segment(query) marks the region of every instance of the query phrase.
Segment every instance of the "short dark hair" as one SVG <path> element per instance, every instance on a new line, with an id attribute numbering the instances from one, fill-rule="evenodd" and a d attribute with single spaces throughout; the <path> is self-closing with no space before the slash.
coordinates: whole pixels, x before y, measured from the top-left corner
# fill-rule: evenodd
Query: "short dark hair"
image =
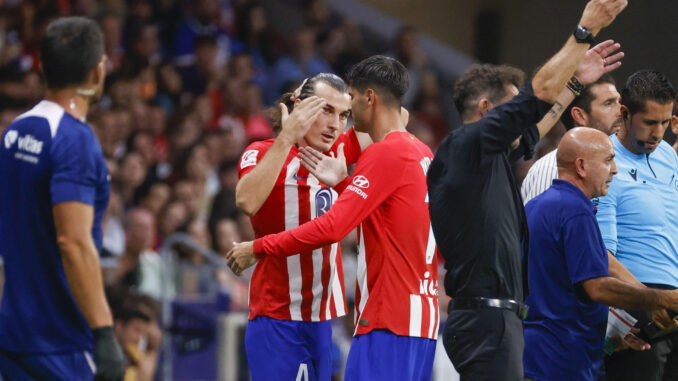
<path id="1" fill-rule="evenodd" d="M 100 61 L 104 53 L 103 35 L 98 25 L 92 20 L 82 17 L 64 17 L 51 22 L 46 29 L 40 44 L 40 54 L 44 75 L 48 88 L 59 89 L 82 84 L 86 79 L 91 70 L 95 68 Z"/>
<path id="2" fill-rule="evenodd" d="M 609 84 L 616 85 L 615 81 L 612 76 L 607 73 L 603 75 L 595 82 L 585 86 L 580 95 L 576 97 L 563 113 L 561 117 L 561 121 L 567 130 L 573 129 L 575 123 L 571 113 L 572 107 L 578 107 L 582 109 L 587 113 L 591 113 L 591 105 L 594 99 L 594 97 L 591 91 L 592 87 L 601 84 Z"/>
<path id="3" fill-rule="evenodd" d="M 315 85 L 320 82 L 325 83 L 336 90 L 342 93 L 348 93 L 348 86 L 344 80 L 338 76 L 332 73 L 320 73 L 308 79 L 301 89 L 299 97 L 302 100 L 311 96 L 315 95 Z M 294 107 L 294 101 L 292 100 L 293 92 L 289 92 L 282 95 L 282 97 L 270 108 L 269 115 L 272 122 L 273 131 L 277 133 L 282 128 L 281 113 L 279 105 L 281 102 L 285 105 L 290 113 L 291 113 Z"/>
<path id="4" fill-rule="evenodd" d="M 385 101 L 400 107 L 402 103 L 402 99 L 409 87 L 409 75 L 404 65 L 396 59 L 380 55 L 374 55 L 363 60 L 352 67 L 347 74 L 347 80 L 349 85 L 361 91 L 371 88 L 384 97 Z"/>
<path id="5" fill-rule="evenodd" d="M 465 71 L 455 82 L 453 92 L 453 100 L 462 120 L 466 119 L 474 108 L 475 104 L 479 100 L 484 96 L 495 104 L 507 95 L 506 90 L 506 85 L 513 85 L 517 87 L 521 87 L 525 79 L 525 73 L 517 68 L 506 65 L 480 64 L 474 64 Z"/>
<path id="6" fill-rule="evenodd" d="M 621 92 L 621 101 L 623 105 L 627 107 L 630 113 L 643 112 L 646 110 L 646 101 L 653 101 L 662 104 L 667 104 L 675 101 L 676 95 L 674 88 L 668 78 L 658 71 L 654 70 L 641 70 L 629 76 L 624 87 Z"/>

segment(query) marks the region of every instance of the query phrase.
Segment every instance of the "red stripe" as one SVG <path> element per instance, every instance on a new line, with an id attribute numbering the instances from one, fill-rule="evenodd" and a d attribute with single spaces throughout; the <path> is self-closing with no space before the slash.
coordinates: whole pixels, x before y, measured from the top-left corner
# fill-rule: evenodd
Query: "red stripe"
<path id="1" fill-rule="evenodd" d="M 301 296 L 302 294 L 301 311 L 303 321 L 311 321 L 312 304 L 313 296 L 312 292 L 313 280 L 313 267 L 312 252 L 302 252 L 300 258 L 302 281 Z M 302 166 L 296 175 L 301 178 L 297 182 L 298 191 L 299 217 L 299 226 L 310 220 L 310 197 L 309 186 L 306 184 L 308 173 Z"/>
<path id="2" fill-rule="evenodd" d="M 320 312 L 319 316 L 320 320 L 325 320 L 328 318 L 326 313 L 326 309 L 328 301 L 328 293 L 331 297 L 331 289 L 332 285 L 329 282 L 331 274 L 330 267 L 330 263 L 331 245 L 322 248 L 323 257 L 321 277 L 322 285 L 324 286 L 321 298 L 320 308 Z"/>
<path id="3" fill-rule="evenodd" d="M 633 325 L 631 324 L 621 316 L 615 311 L 613 309 L 609 309 L 610 312 L 617 317 L 620 321 L 626 325 L 631 328 L 633 328 Z"/>

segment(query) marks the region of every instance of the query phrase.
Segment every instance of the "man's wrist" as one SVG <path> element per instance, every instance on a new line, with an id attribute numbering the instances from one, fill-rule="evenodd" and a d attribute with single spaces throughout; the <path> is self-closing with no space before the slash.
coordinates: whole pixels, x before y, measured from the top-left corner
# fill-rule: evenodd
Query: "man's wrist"
<path id="1" fill-rule="evenodd" d="M 107 326 L 102 326 L 94 328 L 91 328 L 91 330 L 95 340 L 97 340 L 100 338 L 105 337 L 109 337 L 114 336 L 114 329 L 113 325 L 105 325 Z"/>
<path id="2" fill-rule="evenodd" d="M 575 96 L 576 97 L 580 96 L 583 91 L 586 87 L 575 77 L 577 76 L 572 76 L 566 85 L 567 89 L 571 91 Z"/>
<path id="3" fill-rule="evenodd" d="M 263 248 L 263 238 L 259 238 L 254 240 L 252 247 L 253 255 L 258 259 L 262 259 L 266 255 Z"/>
<path id="4" fill-rule="evenodd" d="M 288 134 L 286 134 L 284 130 L 282 131 L 281 131 L 276 139 L 277 140 L 278 140 L 282 143 L 287 146 L 292 146 L 296 144 L 296 140 L 291 136 Z"/>

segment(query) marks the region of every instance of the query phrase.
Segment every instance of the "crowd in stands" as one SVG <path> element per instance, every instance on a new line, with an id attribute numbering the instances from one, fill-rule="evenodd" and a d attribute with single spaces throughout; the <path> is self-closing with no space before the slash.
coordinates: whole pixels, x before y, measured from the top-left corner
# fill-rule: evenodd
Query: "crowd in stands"
<path id="1" fill-rule="evenodd" d="M 323 71 L 343 75 L 351 65 L 373 53 L 385 53 L 401 60 L 411 72 L 411 86 L 403 104 L 410 112 L 409 129 L 434 149 L 449 131 L 449 123 L 441 102 L 441 82 L 418 47 L 417 30 L 405 26 L 394 39 L 392 47 L 385 46 L 376 51 L 366 46 L 359 27 L 348 19 L 332 17 L 324 0 L 303 0 L 303 24 L 288 36 L 272 28 L 267 8 L 253 0 L 24 0 L 6 0 L 0 4 L 0 134 L 16 117 L 44 98 L 46 89 L 40 73 L 38 43 L 48 23 L 61 15 L 81 15 L 97 20 L 104 34 L 107 59 L 107 77 L 103 99 L 92 108 L 87 120 L 95 132 L 107 161 L 112 186 L 109 205 L 105 215 L 102 258 L 114 258 L 115 267 L 106 270 L 105 279 L 118 326 L 120 343 L 135 345 L 134 330 L 142 329 L 158 336 L 158 302 L 166 289 L 161 280 L 163 269 L 159 251 L 165 239 L 178 232 L 186 233 L 192 240 L 224 256 L 234 243 L 255 238 L 248 217 L 235 208 L 238 159 L 249 142 L 274 137 L 268 112 L 280 95 L 297 87 L 306 78 Z M 171 294 L 194 295 L 216 287 L 229 293 L 232 310 L 247 311 L 247 278 L 237 278 L 226 270 L 203 270 L 204 258 L 192 250 L 179 250 L 179 261 L 195 271 L 184 272 Z M 348 295 L 353 295 L 355 238 L 353 233 L 343 242 Z M 148 371 L 141 354 L 126 354 L 136 359 L 141 372 Z M 154 349 L 154 341 L 144 347 Z"/>

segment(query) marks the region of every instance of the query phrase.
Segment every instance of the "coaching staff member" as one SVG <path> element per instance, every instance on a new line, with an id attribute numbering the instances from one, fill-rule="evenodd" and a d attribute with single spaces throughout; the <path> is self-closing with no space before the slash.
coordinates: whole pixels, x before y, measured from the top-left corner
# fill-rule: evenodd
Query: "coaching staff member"
<path id="1" fill-rule="evenodd" d="M 93 21 L 83 18 L 61 18 L 49 24 L 40 45 L 41 63 L 48 89 L 46 98 L 30 110 L 16 118 L 5 132 L 0 143 L 0 252 L 4 259 L 6 285 L 0 308 L 0 375 L 5 381 L 20 380 L 122 380 L 124 375 L 123 356 L 114 336 L 112 316 L 104 294 L 98 253 L 102 240 L 101 219 L 108 203 L 109 191 L 108 174 L 101 148 L 91 128 L 84 122 L 89 106 L 101 97 L 105 74 L 105 59 L 102 32 Z"/>
<path id="2" fill-rule="evenodd" d="M 477 122 L 464 125 L 456 130 L 442 142 L 428 173 L 431 221 L 437 243 L 446 261 L 445 287 L 447 294 L 454 298 L 443 336 L 446 349 L 462 380 L 521 380 L 523 376 L 522 362 L 523 336 L 521 321 L 517 313 L 522 313 L 523 287 L 523 272 L 521 268 L 521 239 L 527 241 L 526 219 L 519 191 L 512 176 L 506 153 L 513 141 L 521 135 L 535 135 L 534 126 L 546 113 L 564 88 L 599 31 L 611 23 L 627 4 L 626 0 L 592 0 L 587 5 L 574 34 L 559 52 L 540 69 L 531 82 L 512 100 L 489 111 Z"/>

